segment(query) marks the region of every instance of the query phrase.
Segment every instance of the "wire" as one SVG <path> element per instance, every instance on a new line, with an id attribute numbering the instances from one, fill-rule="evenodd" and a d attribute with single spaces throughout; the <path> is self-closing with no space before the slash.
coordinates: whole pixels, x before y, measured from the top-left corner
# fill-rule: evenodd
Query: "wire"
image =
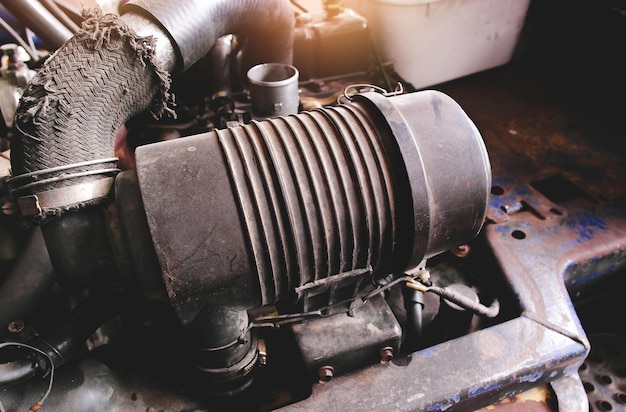
<path id="1" fill-rule="evenodd" d="M 39 61 L 39 56 L 36 50 L 32 49 L 24 39 L 7 23 L 4 19 L 0 17 L 0 26 L 5 30 L 18 42 L 21 47 L 23 47 L 33 60 L 34 61 Z"/>
<path id="2" fill-rule="evenodd" d="M 291 0 L 292 5 L 294 6 L 304 13 L 308 13 L 308 10 L 297 2 L 296 0 Z"/>
<path id="3" fill-rule="evenodd" d="M 480 303 L 478 303 L 462 295 L 447 287 L 427 286 L 407 278 L 406 286 L 412 289 L 422 292 L 431 292 L 441 297 L 481 316 L 492 318 L 496 317 L 499 313 L 500 309 L 500 302 L 495 298 L 489 307 L 488 307 Z"/>
<path id="4" fill-rule="evenodd" d="M 402 83 L 398 82 L 396 87 L 393 91 L 389 91 L 379 86 L 371 84 L 364 83 L 352 84 L 347 86 L 344 90 L 342 95 L 337 98 L 337 103 L 341 104 L 345 101 L 352 101 L 354 96 L 357 94 L 369 92 L 376 92 L 381 94 L 387 97 L 404 94 L 405 91 Z"/>
<path id="5" fill-rule="evenodd" d="M 344 300 L 336 302 L 313 311 L 291 314 L 263 316 L 256 318 L 249 324 L 248 328 L 244 332 L 244 336 L 251 328 L 268 327 L 279 327 L 286 324 L 303 322 L 311 318 L 321 318 L 329 316 L 328 311 L 333 308 L 351 303 L 352 304 L 349 308 L 342 312 L 336 313 L 350 313 L 364 305 L 367 301 L 375 296 L 380 294 L 399 283 L 407 280 L 407 277 L 399 277 L 391 282 L 377 287 L 364 296 L 357 296 Z"/>
<path id="6" fill-rule="evenodd" d="M 54 373 L 55 367 L 51 357 L 46 353 L 38 348 L 27 344 L 16 342 L 5 342 L 0 344 L 0 349 L 13 346 L 16 347 L 20 347 L 28 349 L 38 353 L 46 357 L 50 364 L 50 374 L 49 383 L 46 391 L 40 400 L 33 405 L 28 411 L 35 411 L 39 410 L 51 392 L 54 379 Z M 4 410 L 0 408 L 0 412 L 4 412 Z"/>

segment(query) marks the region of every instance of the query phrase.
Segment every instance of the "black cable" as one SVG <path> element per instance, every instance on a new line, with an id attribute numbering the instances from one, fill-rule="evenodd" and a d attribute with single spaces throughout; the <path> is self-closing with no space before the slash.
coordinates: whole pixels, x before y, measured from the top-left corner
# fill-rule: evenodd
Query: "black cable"
<path id="1" fill-rule="evenodd" d="M 417 340 L 421 338 L 423 326 L 423 317 L 422 315 L 424 303 L 424 294 L 425 293 L 408 288 L 404 288 L 404 297 L 405 307 L 407 314 L 407 334 L 411 340 Z"/>
<path id="2" fill-rule="evenodd" d="M 4 342 L 0 344 L 0 349 L 7 347 L 17 347 L 27 349 L 32 351 L 38 354 L 43 356 L 49 363 L 49 383 L 46 391 L 42 397 L 29 409 L 35 411 L 39 409 L 51 392 L 54 378 L 55 367 L 51 357 L 46 353 L 40 349 L 24 343 L 16 342 Z M 0 407 L 4 408 L 0 401 Z"/>

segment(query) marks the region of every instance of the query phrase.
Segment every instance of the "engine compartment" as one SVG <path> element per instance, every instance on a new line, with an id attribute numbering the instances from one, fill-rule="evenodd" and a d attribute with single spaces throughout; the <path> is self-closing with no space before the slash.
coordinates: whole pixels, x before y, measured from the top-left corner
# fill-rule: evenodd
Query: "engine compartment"
<path id="1" fill-rule="evenodd" d="M 600 91 L 580 81 L 576 100 L 560 87 L 571 84 L 556 70 L 571 62 L 532 36 L 554 34 L 543 20 L 560 9 L 533 4 L 512 64 L 435 86 L 439 92 L 417 90 L 371 47 L 367 19 L 331 0 L 323 11 L 307 13 L 301 2 L 294 2 L 293 66 L 300 72 L 297 113 L 276 117 L 254 113 L 245 73 L 256 57 L 245 36 L 235 33 L 218 36 L 206 53 L 184 42 L 193 37 L 180 21 L 194 21 L 188 13 L 166 18 L 160 2 L 135 1 L 160 21 L 183 63 L 173 63 L 144 45 L 142 60 L 172 67 L 171 86 L 156 102 L 166 115 L 158 120 L 142 109 L 112 131 L 114 156 L 89 154 L 60 167 L 55 164 L 34 171 L 15 164 L 3 180 L 3 230 L 15 251 L 3 263 L 0 285 L 3 331 L 0 401 L 6 410 L 21 410 L 36 405 L 53 410 L 470 410 L 524 402 L 515 395 L 543 389 L 537 410 L 610 410 L 624 403 L 621 380 L 623 330 L 609 319 L 618 308 L 624 261 L 623 141 L 624 125 L 611 107 L 588 104 L 619 92 L 624 82 Z M 90 198 L 75 189 L 60 202 L 48 193 L 67 193 L 67 187 L 95 188 Z M 597 22 L 614 21 L 616 9 L 596 7 Z M 16 135 L 29 131 L 6 128 L 13 152 Z M 534 66 L 536 61 L 548 61 L 555 72 Z M 570 11 L 574 18 L 584 14 L 582 3 Z M 177 104 L 167 103 L 170 91 Z"/>

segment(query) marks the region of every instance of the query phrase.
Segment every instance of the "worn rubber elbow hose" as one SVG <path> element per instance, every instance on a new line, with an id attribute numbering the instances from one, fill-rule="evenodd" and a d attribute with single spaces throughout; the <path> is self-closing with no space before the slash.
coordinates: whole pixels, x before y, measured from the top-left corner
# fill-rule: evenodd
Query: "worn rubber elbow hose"
<path id="1" fill-rule="evenodd" d="M 158 117 L 167 110 L 171 101 L 169 71 L 184 70 L 207 53 L 221 35 L 241 31 L 250 36 L 251 57 L 268 61 L 291 62 L 294 18 L 290 3 L 286 0 L 243 0 L 189 1 L 178 4 L 165 0 L 138 0 L 127 4 L 123 16 L 105 15 L 94 9 L 87 11 L 81 30 L 58 50 L 41 68 L 24 93 L 16 112 L 11 142 L 12 169 L 14 176 L 9 183 L 21 214 L 42 219 L 98 202 L 107 196 L 116 172 L 113 141 L 121 125 L 135 114 L 149 109 Z M 265 42 L 263 47 L 256 47 L 259 41 Z M 163 58 L 163 50 L 172 50 L 168 53 Z"/>
<path id="2" fill-rule="evenodd" d="M 11 141 L 11 164 L 14 177 L 8 181 L 22 215 L 44 218 L 74 208 L 93 203 L 106 196 L 116 172 L 113 141 L 120 126 L 130 117 L 148 108 L 157 116 L 162 114 L 169 101 L 169 76 L 155 62 L 155 41 L 149 37 L 140 37 L 116 15 L 104 15 L 94 9 L 87 13 L 82 29 L 45 62 L 25 91 L 16 112 Z"/>

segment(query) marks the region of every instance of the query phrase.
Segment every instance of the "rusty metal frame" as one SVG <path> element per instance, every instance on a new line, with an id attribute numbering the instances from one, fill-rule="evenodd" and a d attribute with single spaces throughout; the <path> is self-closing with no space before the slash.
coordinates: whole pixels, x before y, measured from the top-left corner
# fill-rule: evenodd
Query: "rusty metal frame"
<path id="1" fill-rule="evenodd" d="M 340 377 L 324 385 L 316 385 L 310 397 L 296 404 L 290 405 L 280 410 L 332 410 L 333 406 L 341 404 L 345 410 L 368 410 L 372 411 L 405 410 L 466 410 L 488 405 L 501 398 L 521 392 L 531 387 L 575 374 L 588 352 L 589 348 L 586 338 L 579 326 L 574 311 L 561 312 L 565 325 L 555 325 L 531 312 L 525 312 L 518 318 L 415 353 L 410 364 L 406 366 L 398 366 L 391 364 L 374 366 L 356 374 Z M 553 289 L 541 294 L 543 300 L 564 301 L 563 308 L 568 306 L 563 286 L 549 279 L 543 284 Z M 527 290 L 517 289 L 521 298 L 526 299 L 529 295 Z M 586 395 L 581 385 L 578 397 Z M 574 326 L 574 330 L 569 330 L 568 326 Z"/>
<path id="2" fill-rule="evenodd" d="M 624 268 L 626 264 L 626 214 L 609 204 L 598 204 L 584 199 L 568 203 L 566 208 L 552 202 L 528 184 L 510 179 L 496 179 L 493 183 L 501 188 L 501 195 L 491 197 L 488 218 L 492 222 L 484 227 L 484 235 L 504 275 L 519 303 L 521 315 L 514 319 L 414 353 L 407 367 L 391 364 L 374 366 L 355 374 L 339 377 L 328 383 L 315 386 L 310 397 L 298 403 L 286 406 L 280 410 L 331 410 L 338 404 L 345 410 L 389 411 L 473 410 L 538 385 L 550 383 L 561 411 L 588 411 L 587 397 L 577 372 L 591 348 L 569 295 L 585 285 Z M 520 209 L 507 207 L 521 202 L 526 206 Z"/>
<path id="3" fill-rule="evenodd" d="M 491 197 L 488 213 L 489 224 L 484 227 L 483 234 L 522 310 L 519 317 L 453 340 L 414 353 L 408 366 L 399 366 L 392 364 L 374 366 L 358 373 L 337 378 L 329 383 L 315 386 L 309 398 L 280 410 L 332 410 L 334 404 L 349 410 L 389 411 L 474 410 L 538 385 L 549 383 L 556 396 L 560 411 L 588 411 L 587 397 L 577 371 L 589 352 L 590 345 L 570 298 L 590 284 L 626 269 L 626 214 L 617 202 L 597 202 L 590 198 L 571 199 L 564 204 L 555 204 L 529 184 L 512 177 L 494 179 L 497 194 Z"/>

